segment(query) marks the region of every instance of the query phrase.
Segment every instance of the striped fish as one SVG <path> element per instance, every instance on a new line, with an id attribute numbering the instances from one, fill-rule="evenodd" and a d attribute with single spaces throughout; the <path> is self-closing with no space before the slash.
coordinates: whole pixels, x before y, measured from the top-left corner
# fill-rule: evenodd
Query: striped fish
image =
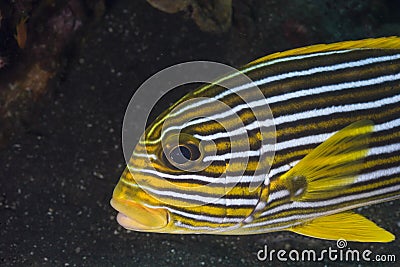
<path id="1" fill-rule="evenodd" d="M 173 233 L 194 233 L 240 235 L 265 233 L 285 230 L 312 237 L 333 240 L 343 238 L 350 241 L 369 242 L 391 242 L 395 236 L 368 219 L 351 211 L 358 207 L 394 200 L 400 197 L 400 37 L 389 37 L 309 46 L 270 55 L 254 61 L 239 70 L 255 83 L 245 83 L 234 75 L 228 75 L 220 80 L 229 85 L 229 90 L 215 84 L 202 86 L 184 97 L 158 117 L 146 130 L 136 147 L 128 165 L 114 191 L 111 204 L 119 213 L 116 220 L 125 228 L 138 231 Z M 250 89 L 255 84 L 261 90 L 264 100 L 255 95 Z M 249 97 L 245 102 L 238 94 Z M 188 100 L 201 99 L 193 104 Z"/>

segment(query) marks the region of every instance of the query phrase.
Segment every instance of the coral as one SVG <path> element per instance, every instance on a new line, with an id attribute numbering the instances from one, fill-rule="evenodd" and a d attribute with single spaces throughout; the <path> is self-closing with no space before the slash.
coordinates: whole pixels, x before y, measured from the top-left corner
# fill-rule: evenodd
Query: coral
<path id="1" fill-rule="evenodd" d="M 30 112 L 47 92 L 49 82 L 57 73 L 60 69 L 63 52 L 69 43 L 73 42 L 74 37 L 88 19 L 94 13 L 94 19 L 101 15 L 104 10 L 104 0 L 89 1 L 83 0 L 53 1 L 42 1 L 18 0 L 16 1 L 0 2 L 0 39 L 9 40 L 0 44 L 0 146 L 4 145 L 8 137 L 25 128 L 23 121 L 29 120 Z"/>
<path id="2" fill-rule="evenodd" d="M 176 13 L 181 11 L 185 11 L 190 14 L 191 17 L 199 27 L 202 31 L 219 33 L 227 31 L 231 27 L 232 7 L 232 0 L 167 0 L 147 0 L 152 6 L 158 9 L 168 13 Z"/>

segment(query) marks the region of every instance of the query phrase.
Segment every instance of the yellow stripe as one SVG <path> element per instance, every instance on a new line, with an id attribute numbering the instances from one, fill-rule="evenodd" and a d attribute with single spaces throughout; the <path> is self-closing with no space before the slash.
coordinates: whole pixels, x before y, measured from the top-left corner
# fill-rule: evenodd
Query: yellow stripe
<path id="1" fill-rule="evenodd" d="M 246 67 L 270 60 L 291 56 L 308 54 L 315 53 L 332 51 L 354 49 L 400 49 L 400 38 L 396 36 L 391 37 L 375 38 L 352 41 L 341 42 L 330 44 L 321 44 L 298 48 L 290 50 L 283 52 L 279 52 L 265 56 L 249 63 Z"/>

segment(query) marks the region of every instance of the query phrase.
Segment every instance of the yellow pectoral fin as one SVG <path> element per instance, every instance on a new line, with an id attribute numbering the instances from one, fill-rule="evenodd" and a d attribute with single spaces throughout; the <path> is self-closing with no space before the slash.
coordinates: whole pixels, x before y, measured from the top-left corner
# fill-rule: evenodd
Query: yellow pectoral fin
<path id="1" fill-rule="evenodd" d="M 358 214 L 351 212 L 344 212 L 336 214 L 330 215 L 315 219 L 302 225 L 296 226 L 288 230 L 303 235 L 323 239 L 333 240 L 344 239 L 348 241 L 367 242 L 390 242 L 396 239 L 394 235 L 378 226 L 373 222 Z"/>
<path id="2" fill-rule="evenodd" d="M 320 199 L 339 195 L 343 188 L 353 183 L 361 169 L 363 165 L 362 162 L 367 154 L 370 136 L 373 130 L 373 123 L 368 120 L 362 120 L 353 123 L 339 131 L 325 141 L 307 155 L 289 171 L 279 178 L 283 184 L 291 193 L 293 201 L 303 201 Z"/>

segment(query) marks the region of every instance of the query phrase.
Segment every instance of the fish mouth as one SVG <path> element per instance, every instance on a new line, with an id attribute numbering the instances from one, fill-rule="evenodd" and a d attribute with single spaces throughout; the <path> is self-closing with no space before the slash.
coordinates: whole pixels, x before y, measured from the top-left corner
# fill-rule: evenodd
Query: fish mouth
<path id="1" fill-rule="evenodd" d="M 156 231 L 160 229 L 164 228 L 168 225 L 169 219 L 168 211 L 166 209 L 158 208 L 150 208 L 138 203 L 131 201 L 123 199 L 118 199 L 112 198 L 110 202 L 111 206 L 119 212 L 117 216 L 117 221 L 120 225 L 129 230 L 140 231 Z"/>

